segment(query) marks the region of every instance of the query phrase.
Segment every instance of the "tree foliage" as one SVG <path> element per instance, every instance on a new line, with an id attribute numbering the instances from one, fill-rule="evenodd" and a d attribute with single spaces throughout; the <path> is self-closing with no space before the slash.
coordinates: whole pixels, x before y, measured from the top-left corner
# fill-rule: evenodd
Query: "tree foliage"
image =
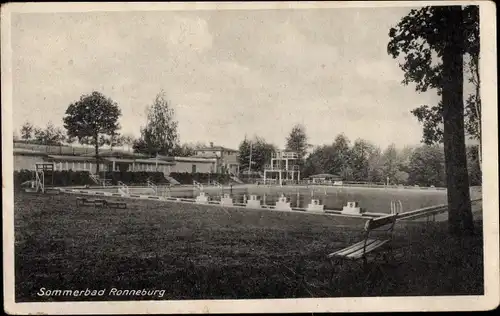
<path id="1" fill-rule="evenodd" d="M 390 30 L 389 35 L 391 39 L 388 45 L 388 52 L 395 58 L 404 55 L 404 62 L 399 65 L 404 72 L 403 84 L 407 85 L 411 82 L 416 83 L 416 90 L 422 92 L 436 88 L 438 95 L 442 94 L 443 65 L 442 61 L 446 34 L 442 31 L 446 26 L 447 20 L 441 12 L 442 7 L 425 7 L 419 10 L 411 10 L 410 14 L 402 19 L 398 26 Z M 479 89 L 480 85 L 479 70 L 479 6 L 466 6 L 463 10 L 463 28 L 465 40 L 462 51 L 466 59 L 467 79 L 474 87 L 474 92 L 468 95 L 464 108 L 466 133 L 474 139 L 481 140 L 481 103 Z M 433 105 L 420 105 L 411 112 L 423 126 L 423 134 L 422 141 L 426 144 L 430 145 L 443 142 L 443 102 Z"/>
<path id="2" fill-rule="evenodd" d="M 174 156 L 185 157 L 187 157 L 192 156 L 196 154 L 196 146 L 192 144 L 185 143 L 181 145 L 177 145 L 174 150 Z"/>
<path id="3" fill-rule="evenodd" d="M 147 122 L 145 127 L 141 128 L 141 137 L 134 143 L 134 152 L 143 153 L 153 156 L 158 154 L 163 155 L 172 155 L 175 153 L 175 149 L 179 146 L 179 136 L 177 130 L 178 123 L 175 119 L 175 112 L 167 100 L 164 92 L 160 92 L 156 97 L 153 103 L 147 110 Z"/>
<path id="4" fill-rule="evenodd" d="M 111 99 L 106 97 L 101 93 L 95 91 L 88 95 L 82 95 L 79 100 L 69 105 L 63 120 L 65 129 L 66 127 L 68 137 L 73 138 L 77 138 L 81 144 L 89 144 L 94 146 L 96 159 L 99 159 L 99 148 L 105 144 L 109 144 L 109 139 L 112 135 L 116 135 L 120 128 L 118 120 L 121 115 L 121 111 L 116 103 Z M 97 165 L 97 172 L 99 172 L 99 162 Z"/>
<path id="5" fill-rule="evenodd" d="M 28 141 L 32 139 L 34 134 L 35 128 L 30 122 L 26 122 L 22 125 L 21 130 L 21 139 Z"/>
<path id="6" fill-rule="evenodd" d="M 29 122 L 25 122 L 21 128 L 21 139 L 29 143 L 45 145 L 52 146 L 59 146 L 63 144 L 67 140 L 64 131 L 60 127 L 56 127 L 53 123 L 49 121 L 44 129 L 36 126 L 35 126 Z"/>
<path id="7" fill-rule="evenodd" d="M 239 145 L 239 156 L 238 158 L 240 166 L 240 172 L 253 171 L 263 171 L 266 164 L 269 164 L 273 152 L 277 151 L 277 147 L 270 143 L 269 143 L 262 137 L 257 136 L 250 140 L 245 138 Z M 252 164 L 250 169 L 250 156 Z"/>
<path id="8" fill-rule="evenodd" d="M 435 146 L 424 145 L 424 146 L 417 148 L 413 153 L 410 160 L 409 169 L 409 177 L 408 181 L 412 184 L 416 184 L 422 186 L 433 186 L 444 187 L 446 184 L 444 161 L 444 152 L 442 147 L 433 145 Z"/>
<path id="9" fill-rule="evenodd" d="M 435 107 L 419 107 L 414 113 L 424 124 L 424 141 L 429 144 L 442 139 L 444 146 L 449 215 L 449 232 L 457 236 L 473 234 L 474 229 L 471 210 L 465 141 L 465 131 L 464 116 L 468 113 L 463 101 L 464 56 L 470 55 L 472 60 L 479 61 L 479 13 L 477 5 L 463 7 L 456 5 L 453 6 L 434 6 L 413 10 L 398 23 L 396 27 L 390 29 L 389 34 L 388 53 L 394 58 L 403 57 L 403 62 L 399 64 L 404 73 L 403 84 L 416 83 L 416 91 L 423 92 L 434 88 L 443 100 Z M 442 138 L 439 132 L 442 121 Z M 475 92 L 479 92 L 478 85 Z"/>
<path id="10" fill-rule="evenodd" d="M 297 124 L 292 129 L 289 135 L 286 140 L 286 147 L 285 145 L 286 150 L 293 151 L 298 154 L 298 159 L 297 164 L 302 165 L 304 159 L 307 153 L 308 146 L 308 139 L 306 133 L 305 127 L 303 125 Z"/>
<path id="11" fill-rule="evenodd" d="M 66 139 L 64 131 L 60 128 L 55 126 L 49 121 L 44 129 L 40 128 L 34 128 L 34 138 L 35 142 L 39 144 L 50 145 L 54 145 L 58 146 L 62 144 Z"/>
<path id="12" fill-rule="evenodd" d="M 368 181 L 370 172 L 369 165 L 370 158 L 373 154 L 375 150 L 375 146 L 369 142 L 365 140 L 361 139 L 357 139 L 354 143 L 352 148 L 350 152 L 350 166 L 353 171 L 352 176 L 355 181 Z"/>

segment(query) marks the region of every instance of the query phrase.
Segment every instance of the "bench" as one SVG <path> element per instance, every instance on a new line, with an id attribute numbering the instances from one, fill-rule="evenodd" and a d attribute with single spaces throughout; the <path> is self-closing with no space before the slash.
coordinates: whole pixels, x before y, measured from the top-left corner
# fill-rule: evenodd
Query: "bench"
<path id="1" fill-rule="evenodd" d="M 124 209 L 127 208 L 127 204 L 124 202 L 118 202 L 106 201 L 106 205 L 107 207 L 116 208 Z"/>
<path id="2" fill-rule="evenodd" d="M 78 197 L 76 201 L 77 206 L 93 206 L 98 207 L 96 206 L 104 207 L 119 208 L 123 209 L 127 208 L 127 204 L 124 202 L 117 202 L 107 201 L 103 199 L 91 199 L 80 197 Z"/>
<path id="3" fill-rule="evenodd" d="M 100 206 L 102 207 L 106 205 L 106 201 L 103 199 L 91 199 L 79 197 L 76 201 L 77 206 Z"/>
<path id="4" fill-rule="evenodd" d="M 362 240 L 345 248 L 329 254 L 327 256 L 332 266 L 332 272 L 330 281 L 332 281 L 337 265 L 341 266 L 345 263 L 357 263 L 361 262 L 363 270 L 368 273 L 366 280 L 370 277 L 373 271 L 367 271 L 370 256 L 374 261 L 382 255 L 386 260 L 390 257 L 394 259 L 392 248 L 393 230 L 399 213 L 394 213 L 390 215 L 377 218 L 373 218 L 367 221 L 362 232 Z M 375 268 L 381 268 L 377 264 Z"/>

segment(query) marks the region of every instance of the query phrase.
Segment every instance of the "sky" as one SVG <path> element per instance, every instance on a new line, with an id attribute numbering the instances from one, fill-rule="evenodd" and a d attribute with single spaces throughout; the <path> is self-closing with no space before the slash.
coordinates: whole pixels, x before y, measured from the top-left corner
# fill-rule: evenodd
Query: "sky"
<path id="1" fill-rule="evenodd" d="M 25 13 L 12 15 L 13 104 L 13 124 L 18 130 L 25 121 L 44 127 L 49 121 L 61 127 L 66 108 L 83 94 L 98 91 L 117 102 L 122 110 L 120 133 L 140 136 L 140 127 L 146 123 L 146 109 L 162 89 L 175 110 L 181 143 L 204 142 L 234 148 L 246 137 L 259 136 L 280 147 L 284 147 L 285 139 L 295 124 L 304 124 L 310 145 L 331 144 L 337 134 L 343 133 L 352 141 L 363 138 L 384 148 L 393 142 L 398 147 L 419 144 L 422 134 L 421 126 L 410 111 L 421 104 L 437 104 L 439 98 L 433 91 L 423 94 L 415 92 L 414 86 L 402 86 L 403 73 L 396 60 L 387 54 L 388 32 L 411 9 L 400 8 L 353 8 L 268 10 L 91 12 L 73 13 Z"/>

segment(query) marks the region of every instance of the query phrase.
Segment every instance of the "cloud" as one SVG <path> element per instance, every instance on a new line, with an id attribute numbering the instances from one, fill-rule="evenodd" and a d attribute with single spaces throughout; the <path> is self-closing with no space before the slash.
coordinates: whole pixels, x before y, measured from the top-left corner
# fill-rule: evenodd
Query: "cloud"
<path id="1" fill-rule="evenodd" d="M 207 23 L 205 20 L 198 17 L 192 18 L 177 16 L 175 16 L 170 26 L 171 28 L 168 37 L 173 45 L 179 45 L 189 50 L 199 51 L 203 51 L 212 47 L 212 37 L 208 29 Z"/>
<path id="2" fill-rule="evenodd" d="M 392 139 L 399 143 L 418 142 L 421 133 L 420 126 L 408 111 L 424 102 L 432 103 L 436 99 L 431 95 L 418 95 L 410 88 L 400 84 L 403 74 L 385 51 L 388 27 L 402 16 L 401 10 L 392 9 L 380 10 L 371 8 L 366 10 L 256 10 L 140 12 L 101 12 L 18 15 L 13 21 L 14 80 L 15 124 L 19 126 L 25 118 L 43 126 L 49 119 L 59 123 L 67 106 L 82 94 L 97 90 L 114 99 L 121 106 L 123 132 L 139 135 L 139 126 L 145 122 L 145 110 L 160 90 L 164 90 L 177 113 L 182 141 L 211 141 L 235 148 L 245 135 L 259 135 L 280 146 L 295 122 L 305 124 L 313 144 L 330 143 L 337 133 L 343 132 L 351 138 L 363 137 L 380 144 Z"/>

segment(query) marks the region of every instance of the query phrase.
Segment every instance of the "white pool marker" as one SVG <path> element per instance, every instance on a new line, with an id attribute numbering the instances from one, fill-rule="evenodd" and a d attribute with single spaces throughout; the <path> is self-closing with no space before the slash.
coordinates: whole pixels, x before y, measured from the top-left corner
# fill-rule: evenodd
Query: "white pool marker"
<path id="1" fill-rule="evenodd" d="M 261 208 L 261 201 L 257 199 L 257 195 L 250 195 L 250 197 L 246 202 L 246 207 L 249 208 Z"/>
<path id="2" fill-rule="evenodd" d="M 342 213 L 345 214 L 357 215 L 361 215 L 363 212 L 363 211 L 359 205 L 359 203 L 357 202 L 347 202 L 347 205 L 343 207 Z"/>
<path id="3" fill-rule="evenodd" d="M 310 203 L 309 205 L 308 203 L 307 211 L 318 212 L 324 212 L 324 205 L 320 204 L 320 201 L 317 199 L 312 199 Z"/>
<path id="4" fill-rule="evenodd" d="M 278 210 L 286 210 L 290 211 L 292 210 L 290 206 L 290 202 L 287 202 L 287 198 L 282 194 L 279 198 L 277 202 L 276 203 L 275 209 Z"/>
<path id="5" fill-rule="evenodd" d="M 198 196 L 196 197 L 195 202 L 198 204 L 208 204 L 208 196 L 206 196 L 205 192 L 200 192 Z"/>
<path id="6" fill-rule="evenodd" d="M 221 197 L 220 205 L 225 206 L 233 206 L 233 200 L 230 196 L 229 194 L 224 194 L 222 198 Z"/>

